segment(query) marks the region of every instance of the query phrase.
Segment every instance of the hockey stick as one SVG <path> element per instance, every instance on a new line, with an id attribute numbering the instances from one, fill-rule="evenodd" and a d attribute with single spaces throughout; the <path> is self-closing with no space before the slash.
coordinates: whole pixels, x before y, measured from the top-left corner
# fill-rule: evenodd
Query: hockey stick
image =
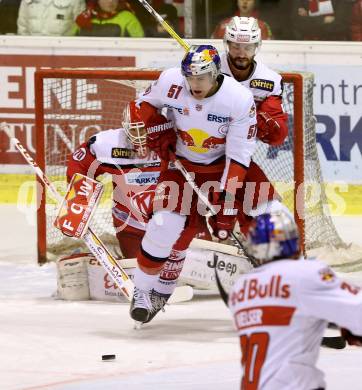
<path id="1" fill-rule="evenodd" d="M 112 255 L 106 247 L 93 231 L 89 227 L 83 238 L 87 246 L 91 252 L 100 263 L 122 292 L 129 301 L 132 299 L 134 285 L 133 283 L 124 270 L 116 261 Z M 44 184 L 51 192 L 58 202 L 63 201 L 62 197 L 58 192 L 54 185 L 48 178 L 18 139 L 12 136 L 11 140 L 15 146 L 19 151 L 30 166 L 32 166 L 36 174 Z"/>
<path id="2" fill-rule="evenodd" d="M 184 51 L 188 51 L 190 47 L 174 30 L 154 9 L 146 0 L 138 0 L 144 7 L 160 24 L 170 35 L 173 38 L 186 50 Z"/>
<path id="3" fill-rule="evenodd" d="M 172 152 L 172 161 L 175 166 L 182 174 L 191 187 L 197 195 L 198 197 L 210 211 L 214 217 L 217 213 L 214 207 L 206 196 L 197 185 L 194 180 L 190 174 L 183 165 L 180 160 L 176 158 L 176 157 Z M 238 238 L 234 232 L 231 232 L 231 237 L 234 242 L 239 249 L 243 252 L 246 257 L 254 267 L 259 266 L 256 260 L 253 256 L 249 255 L 241 241 Z"/>

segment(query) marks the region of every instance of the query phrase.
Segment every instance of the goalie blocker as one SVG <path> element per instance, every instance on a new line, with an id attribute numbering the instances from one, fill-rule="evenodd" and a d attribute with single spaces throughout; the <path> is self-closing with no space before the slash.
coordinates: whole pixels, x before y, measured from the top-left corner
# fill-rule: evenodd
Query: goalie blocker
<path id="1" fill-rule="evenodd" d="M 103 184 L 82 174 L 76 173 L 73 176 L 70 182 L 65 196 L 60 206 L 54 225 L 56 227 L 65 235 L 76 238 L 82 238 L 86 232 L 91 219 L 96 209 L 103 192 Z"/>

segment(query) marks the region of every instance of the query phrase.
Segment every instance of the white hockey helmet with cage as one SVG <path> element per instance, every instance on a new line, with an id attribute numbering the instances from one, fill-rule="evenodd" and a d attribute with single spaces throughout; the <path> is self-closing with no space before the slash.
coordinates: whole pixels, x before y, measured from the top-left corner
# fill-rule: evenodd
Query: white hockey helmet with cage
<path id="1" fill-rule="evenodd" d="M 135 101 L 130 101 L 126 106 L 123 112 L 122 125 L 125 131 L 126 135 L 128 139 L 134 146 L 139 147 L 144 147 L 146 144 L 146 140 L 147 134 L 145 128 L 145 124 L 142 120 L 140 113 L 140 109 L 137 105 Z"/>
<path id="2" fill-rule="evenodd" d="M 226 25 L 224 37 L 224 43 L 226 51 L 228 51 L 228 47 L 227 43 L 230 42 L 242 44 L 256 44 L 256 49 L 260 47 L 262 41 L 261 36 L 261 30 L 258 23 L 257 19 L 250 17 L 242 17 L 234 16 L 228 24 Z"/>

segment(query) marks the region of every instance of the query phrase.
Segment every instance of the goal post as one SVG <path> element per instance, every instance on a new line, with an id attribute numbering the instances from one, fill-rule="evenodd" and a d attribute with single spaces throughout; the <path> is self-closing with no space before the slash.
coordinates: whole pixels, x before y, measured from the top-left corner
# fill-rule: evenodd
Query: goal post
<path id="1" fill-rule="evenodd" d="M 92 135 L 100 131 L 121 127 L 122 112 L 125 105 L 159 76 L 160 70 L 129 69 L 111 70 L 81 69 L 43 69 L 35 72 L 35 115 L 36 137 L 36 159 L 39 165 L 59 187 L 60 191 L 65 190 L 66 157 Z M 338 245 L 343 244 L 337 233 L 330 216 L 325 213 L 327 203 L 316 145 L 315 122 L 313 114 L 313 75 L 309 73 L 297 72 L 282 73 L 284 85 L 283 104 L 289 116 L 289 136 L 282 146 L 274 147 L 258 142 L 257 150 L 253 157 L 282 195 L 284 203 L 293 211 L 300 231 L 303 247 L 306 252 L 325 243 Z M 38 262 L 43 263 L 62 254 L 67 254 L 80 244 L 62 235 L 52 225 L 57 206 L 39 183 L 37 220 Z M 92 222 L 92 227 L 107 245 L 112 244 L 115 252 L 118 247 L 113 229 L 110 209 L 112 188 L 109 178 L 103 178 L 108 189 L 103 196 L 103 200 Z M 311 200 L 310 193 L 316 185 L 319 189 L 319 198 Z"/>

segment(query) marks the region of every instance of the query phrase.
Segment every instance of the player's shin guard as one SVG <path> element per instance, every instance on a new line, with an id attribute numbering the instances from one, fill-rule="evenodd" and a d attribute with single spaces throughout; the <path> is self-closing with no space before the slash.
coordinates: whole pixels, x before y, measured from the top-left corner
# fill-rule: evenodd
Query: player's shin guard
<path id="1" fill-rule="evenodd" d="M 186 250 L 182 251 L 177 250 L 173 249 L 170 256 L 166 262 L 159 276 L 157 284 L 155 288 L 157 291 L 163 294 L 167 294 L 171 295 L 176 287 L 177 281 L 179 277 L 182 270 L 186 255 Z"/>
<path id="2" fill-rule="evenodd" d="M 158 278 L 155 288 L 152 289 L 150 293 L 152 308 L 147 321 L 144 322 L 149 322 L 156 316 L 159 311 L 165 311 L 164 308 L 175 289 L 177 284 L 177 280 L 182 270 L 183 264 L 185 260 L 186 251 L 180 251 L 173 249 L 169 258 L 166 262 Z"/>
<path id="3" fill-rule="evenodd" d="M 153 290 L 158 279 L 158 275 L 163 267 L 168 258 L 175 243 L 184 227 L 186 217 L 167 211 L 162 211 L 156 213 L 148 224 L 146 232 L 141 245 L 141 249 L 137 258 L 139 266 L 135 273 L 134 281 L 135 285 L 135 296 L 132 302 L 130 313 L 131 317 L 137 321 L 142 322 L 148 322 L 152 306 L 151 299 L 151 290 Z"/>
<path id="4" fill-rule="evenodd" d="M 173 212 L 165 211 L 158 211 L 152 218 L 148 224 L 145 235 L 142 241 L 140 253 L 137 258 L 139 267 L 149 274 L 155 274 L 160 272 L 170 255 L 173 246 L 179 237 L 184 227 L 185 223 L 186 217 Z"/>

